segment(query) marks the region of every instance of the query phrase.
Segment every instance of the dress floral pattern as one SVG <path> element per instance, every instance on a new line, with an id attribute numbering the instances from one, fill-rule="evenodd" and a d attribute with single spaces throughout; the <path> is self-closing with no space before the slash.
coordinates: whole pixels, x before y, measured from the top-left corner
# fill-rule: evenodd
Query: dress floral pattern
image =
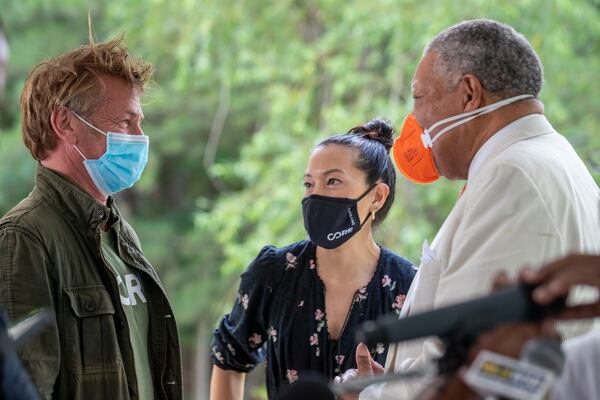
<path id="1" fill-rule="evenodd" d="M 332 379 L 347 369 L 355 367 L 355 331 L 362 322 L 373 319 L 384 313 L 400 311 L 416 270 L 410 262 L 382 248 L 377 268 L 369 284 L 357 291 L 347 316 L 346 323 L 339 337 L 334 340 L 329 337 L 325 304 L 325 289 L 318 275 L 318 261 L 316 257 L 316 247 L 311 241 L 302 241 L 283 248 L 265 247 L 242 275 L 237 298 L 231 312 L 223 318 L 214 333 L 211 346 L 213 363 L 224 369 L 247 373 L 261 362 L 266 360 L 267 387 L 269 398 L 273 398 L 282 385 L 294 384 L 305 374 L 321 373 L 326 379 Z M 384 365 L 388 347 L 378 343 L 370 352 L 377 362 Z"/>

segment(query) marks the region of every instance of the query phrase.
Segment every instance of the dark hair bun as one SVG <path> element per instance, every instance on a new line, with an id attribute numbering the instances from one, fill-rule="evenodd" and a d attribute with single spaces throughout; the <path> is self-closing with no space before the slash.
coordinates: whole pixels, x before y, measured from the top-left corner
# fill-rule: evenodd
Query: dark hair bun
<path id="1" fill-rule="evenodd" d="M 386 152 L 390 150 L 394 141 L 393 137 L 395 130 L 390 122 L 382 118 L 376 118 L 363 125 L 357 126 L 349 130 L 347 134 L 354 134 L 380 143 L 386 148 Z"/>

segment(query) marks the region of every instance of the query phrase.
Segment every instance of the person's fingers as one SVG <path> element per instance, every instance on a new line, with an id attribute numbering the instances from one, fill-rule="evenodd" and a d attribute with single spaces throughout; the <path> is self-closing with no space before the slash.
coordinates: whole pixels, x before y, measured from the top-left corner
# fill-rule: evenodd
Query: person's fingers
<path id="1" fill-rule="evenodd" d="M 525 266 L 524 268 L 519 271 L 518 278 L 521 281 L 528 283 L 534 283 L 533 281 L 537 275 L 537 271 L 532 268 L 528 266 Z"/>
<path id="2" fill-rule="evenodd" d="M 584 319 L 598 317 L 600 316 L 600 302 L 595 302 L 597 303 L 579 305 L 567 308 L 560 313 L 556 318 L 561 319 Z"/>
<path id="3" fill-rule="evenodd" d="M 382 365 L 375 361 L 373 361 L 372 364 L 374 375 L 379 375 L 384 373 L 385 372 L 385 368 Z"/>
<path id="4" fill-rule="evenodd" d="M 525 271 L 521 274 L 524 281 L 531 284 L 537 284 L 560 272 L 564 269 L 566 265 L 569 265 L 573 263 L 573 256 L 568 256 L 564 258 L 542 267 L 542 268 L 536 270 L 532 269 Z"/>
<path id="5" fill-rule="evenodd" d="M 373 361 L 370 354 L 367 346 L 363 343 L 359 343 L 356 350 L 356 362 L 358 370 L 358 376 L 371 376 L 374 374 L 373 369 Z"/>
<path id="6" fill-rule="evenodd" d="M 555 273 L 539 284 L 532 294 L 535 301 L 541 304 L 547 304 L 561 297 L 567 296 L 571 288 L 578 285 L 585 285 L 589 286 L 600 287 L 600 265 L 580 264 L 574 264 Z"/>
<path id="7" fill-rule="evenodd" d="M 572 280 L 561 276 L 545 284 L 541 284 L 533 291 L 532 296 L 535 301 L 540 304 L 547 304 L 559 298 L 567 296 L 569 292 L 572 285 L 569 281 Z"/>
<path id="8" fill-rule="evenodd" d="M 510 356 L 514 358 L 518 358 L 523 345 L 529 340 L 539 335 L 541 329 L 539 324 L 523 323 L 515 323 L 501 325 L 494 329 L 482 335 L 478 338 L 477 343 L 469 350 L 468 359 L 471 363 L 481 350 L 486 350 Z"/>
<path id="9" fill-rule="evenodd" d="M 578 285 L 584 285 L 600 287 L 600 256 L 576 255 L 571 255 L 544 267 L 536 271 L 531 270 L 522 272 L 520 275 L 521 280 L 527 283 L 539 285 L 534 291 L 533 296 L 534 300 L 540 304 L 547 304 L 561 297 L 566 296 L 572 287 Z"/>
<path id="10" fill-rule="evenodd" d="M 579 283 L 583 284 L 587 284 L 595 286 L 600 284 L 600 256 L 584 255 L 571 255 L 554 262 L 537 270 L 532 270 L 523 275 L 525 282 L 534 284 L 537 283 L 542 283 L 552 278 L 563 277 L 570 277 Z M 582 275 L 592 277 L 592 282 L 586 282 L 582 281 Z"/>
<path id="11" fill-rule="evenodd" d="M 556 329 L 556 320 L 552 319 L 553 318 L 549 318 L 544 320 L 541 324 L 540 329 L 540 335 L 549 338 L 559 341 L 561 341 L 562 340 L 560 335 Z"/>
<path id="12" fill-rule="evenodd" d="M 511 283 L 507 273 L 504 271 L 500 271 L 495 277 L 493 282 L 492 285 L 492 290 L 495 291 L 506 287 L 510 285 Z"/>
<path id="13" fill-rule="evenodd" d="M 350 369 L 346 371 L 339 377 L 340 384 L 341 383 L 346 382 L 357 378 L 358 376 L 358 370 L 356 369 Z"/>
<path id="14" fill-rule="evenodd" d="M 340 376 L 336 376 L 334 379 L 334 384 L 342 384 L 357 378 L 358 377 L 358 373 L 356 369 L 350 369 L 346 371 Z M 337 398 L 340 400 L 358 400 L 358 395 L 356 394 L 347 394 Z"/>

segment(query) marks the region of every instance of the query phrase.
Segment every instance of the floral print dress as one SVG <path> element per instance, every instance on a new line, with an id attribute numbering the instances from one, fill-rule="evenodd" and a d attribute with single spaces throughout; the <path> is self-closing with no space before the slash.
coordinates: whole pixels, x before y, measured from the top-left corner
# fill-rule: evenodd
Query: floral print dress
<path id="1" fill-rule="evenodd" d="M 211 345 L 213 362 L 222 369 L 247 373 L 266 358 L 266 376 L 269 398 L 273 398 L 282 385 L 293 384 L 304 374 L 320 374 L 330 380 L 350 368 L 355 368 L 355 333 L 358 326 L 365 321 L 375 319 L 379 316 L 391 312 L 399 313 L 416 271 L 412 263 L 382 247 L 376 271 L 368 284 L 356 292 L 344 326 L 337 339 L 331 340 L 327 330 L 327 317 L 325 307 L 325 286 L 319 277 L 316 256 L 316 247 L 311 241 L 302 241 L 283 248 L 265 247 L 242 275 L 238 295 L 231 313 L 224 317 L 215 331 Z M 382 343 L 370 350 L 376 361 L 384 366 L 387 349 Z"/>

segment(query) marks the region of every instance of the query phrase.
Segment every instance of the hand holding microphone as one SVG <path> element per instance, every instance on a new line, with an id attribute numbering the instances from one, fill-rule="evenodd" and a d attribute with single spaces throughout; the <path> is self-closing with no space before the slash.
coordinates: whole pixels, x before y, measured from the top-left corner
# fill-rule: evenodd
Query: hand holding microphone
<path id="1" fill-rule="evenodd" d="M 580 318 L 588 318 L 600 316 L 600 301 L 589 304 L 566 307 L 565 300 L 571 289 L 579 284 L 600 288 L 600 256 L 580 255 L 571 255 L 541 268 L 536 271 L 525 269 L 520 274 L 521 283 L 507 288 L 506 278 L 499 277 L 495 283 L 495 287 L 506 286 L 484 297 L 426 312 L 398 320 L 395 316 L 383 318 L 376 322 L 370 322 L 365 324 L 357 339 L 371 346 L 378 342 L 388 343 L 404 341 L 427 336 L 449 337 L 459 331 L 465 334 L 478 335 L 502 323 L 537 321 L 550 317 L 563 319 Z"/>
<path id="2" fill-rule="evenodd" d="M 505 353 L 516 350 L 514 357 L 518 357 L 518 352 L 526 341 L 540 334 L 539 324 L 521 324 L 529 328 L 524 330 L 512 329 L 503 324 L 519 322 L 539 322 L 561 312 L 565 305 L 565 297 L 558 297 L 546 304 L 541 305 L 535 302 L 532 297 L 535 286 L 522 283 L 500 289 L 487 296 L 415 315 L 399 320 L 394 317 L 383 318 L 378 321 L 365 324 L 357 339 L 363 340 L 372 345 L 378 342 L 388 343 L 404 341 L 429 336 L 437 336 L 446 341 L 448 345 L 446 353 L 436 364 L 441 374 L 451 374 L 463 363 L 467 361 L 468 350 L 478 337 L 485 338 L 485 333 L 500 325 L 499 331 L 504 331 L 498 342 L 507 346 L 498 350 Z M 477 346 L 471 349 L 471 360 L 479 350 Z"/>
<path id="3" fill-rule="evenodd" d="M 377 343 L 395 343 L 430 336 L 437 336 L 443 339 L 450 339 L 459 335 L 465 337 L 475 337 L 503 323 L 537 321 L 556 314 L 564 308 L 564 298 L 558 298 L 553 301 L 543 305 L 535 303 L 531 296 L 534 287 L 530 285 L 520 284 L 502 289 L 487 296 L 448 306 L 400 319 L 395 316 L 385 316 L 374 322 L 370 321 L 364 324 L 357 334 L 357 340 L 373 347 Z"/>
<path id="4" fill-rule="evenodd" d="M 600 256 L 594 255 L 570 255 L 538 270 L 526 268 L 522 270 L 519 277 L 524 282 L 537 286 L 532 295 L 534 300 L 541 305 L 546 305 L 558 298 L 567 296 L 570 290 L 577 285 L 583 285 L 600 288 Z M 565 319 L 582 319 L 600 316 L 600 299 L 594 303 L 569 307 L 559 314 L 556 318 Z"/>
<path id="5" fill-rule="evenodd" d="M 530 285 L 535 285 L 531 295 L 533 301 L 537 304 L 544 306 L 567 296 L 572 288 L 578 285 L 585 285 L 600 288 L 600 256 L 582 255 L 571 255 L 534 271 L 527 268 L 523 269 L 519 276 L 520 280 Z M 520 351 L 527 357 L 527 346 L 532 347 L 532 343 L 541 343 L 540 340 L 552 344 L 552 338 L 549 342 L 545 338 L 557 336 L 553 328 L 553 320 L 546 320 L 540 323 L 505 324 L 479 337 L 476 345 L 469 351 L 469 360 L 473 360 L 477 356 L 486 350 L 501 354 L 517 357 Z M 559 376 L 564 357 L 558 346 L 558 341 L 554 340 L 552 346 L 543 345 L 537 346 L 539 350 L 534 358 L 538 360 L 537 364 L 553 372 L 555 376 Z M 571 306 L 566 306 L 554 314 L 554 318 L 567 319 L 589 318 L 600 316 L 600 301 L 590 304 Z M 457 395 L 462 398 L 467 398 L 471 391 L 457 376 L 447 387 L 447 391 L 439 395 L 437 399 L 453 398 Z M 504 397 L 519 398 L 519 390 L 512 391 L 510 386 L 496 388 Z M 506 287 L 510 284 L 506 275 L 502 274 L 494 282 L 495 289 Z M 473 380 L 465 379 L 472 388 L 477 390 L 477 379 Z M 585 378 L 582 376 L 580 384 L 586 387 Z M 563 385 L 566 393 L 575 393 L 570 391 Z M 540 357 L 553 358 L 540 361 Z M 534 341 L 535 337 L 543 337 Z M 483 353 L 482 360 L 487 356 Z M 510 369 L 504 369 L 505 374 Z"/>

